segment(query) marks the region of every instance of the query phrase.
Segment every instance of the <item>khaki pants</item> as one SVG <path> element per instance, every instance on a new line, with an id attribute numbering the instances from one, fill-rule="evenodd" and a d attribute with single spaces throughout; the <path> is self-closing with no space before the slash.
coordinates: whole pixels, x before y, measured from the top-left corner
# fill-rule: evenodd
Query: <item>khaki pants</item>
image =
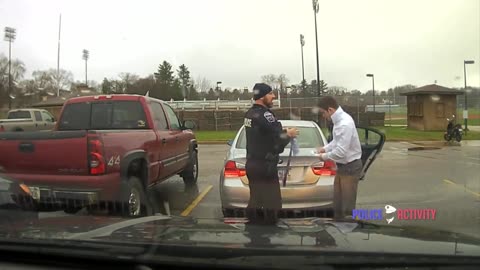
<path id="1" fill-rule="evenodd" d="M 347 216 L 351 216 L 353 210 L 356 206 L 357 188 L 360 175 L 362 168 L 362 164 L 361 160 L 357 160 L 343 167 L 338 169 L 334 181 L 334 212 L 335 218 L 343 218 Z"/>

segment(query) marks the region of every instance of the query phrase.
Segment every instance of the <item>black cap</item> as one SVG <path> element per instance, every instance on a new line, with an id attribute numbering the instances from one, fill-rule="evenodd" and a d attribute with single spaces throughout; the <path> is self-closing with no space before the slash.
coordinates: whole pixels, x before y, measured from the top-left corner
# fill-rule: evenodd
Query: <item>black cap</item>
<path id="1" fill-rule="evenodd" d="M 272 88 L 268 85 L 264 83 L 256 83 L 253 88 L 254 96 L 254 100 L 257 100 L 263 97 L 272 91 Z"/>

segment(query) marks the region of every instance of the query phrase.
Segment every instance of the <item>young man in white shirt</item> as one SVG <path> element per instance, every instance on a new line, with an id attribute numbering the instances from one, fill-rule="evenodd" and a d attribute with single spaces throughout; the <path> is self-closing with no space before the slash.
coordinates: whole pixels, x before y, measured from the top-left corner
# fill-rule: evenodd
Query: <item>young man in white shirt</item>
<path id="1" fill-rule="evenodd" d="M 321 98 L 318 104 L 319 110 L 326 119 L 333 122 L 333 140 L 319 150 L 320 154 L 320 159 L 324 161 L 329 160 L 333 160 L 337 166 L 337 170 L 334 182 L 334 212 L 335 218 L 341 219 L 352 216 L 352 210 L 355 209 L 358 183 L 363 166 L 361 159 L 362 154 L 361 145 L 353 118 L 341 108 L 333 97 L 326 96 Z"/>

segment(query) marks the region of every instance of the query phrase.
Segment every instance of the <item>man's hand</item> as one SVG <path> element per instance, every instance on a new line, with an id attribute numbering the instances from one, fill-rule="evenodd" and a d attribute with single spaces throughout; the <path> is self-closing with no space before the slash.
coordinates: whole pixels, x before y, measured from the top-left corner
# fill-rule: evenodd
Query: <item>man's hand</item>
<path id="1" fill-rule="evenodd" d="M 320 147 L 318 148 L 317 149 L 317 153 L 321 153 L 319 154 L 323 153 L 327 153 L 326 152 L 324 147 Z"/>
<path id="2" fill-rule="evenodd" d="M 299 134 L 299 133 L 298 129 L 294 128 L 287 128 L 286 131 L 287 136 L 291 138 L 294 138 L 298 136 Z"/>

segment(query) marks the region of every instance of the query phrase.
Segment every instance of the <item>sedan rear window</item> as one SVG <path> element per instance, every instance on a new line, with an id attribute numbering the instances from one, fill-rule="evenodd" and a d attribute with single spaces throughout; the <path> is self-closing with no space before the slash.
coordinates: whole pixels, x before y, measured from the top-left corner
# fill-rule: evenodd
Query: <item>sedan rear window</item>
<path id="1" fill-rule="evenodd" d="M 136 101 L 110 101 L 106 102 L 96 102 L 74 103 L 67 105 L 62 115 L 59 125 L 59 130 L 77 130 L 100 129 L 143 129 L 148 128 L 145 114 L 140 103 Z"/>
<path id="2" fill-rule="evenodd" d="M 317 128 L 311 127 L 294 127 L 299 130 L 299 134 L 300 134 L 297 138 L 298 143 L 300 148 L 314 148 L 324 146 L 323 140 Z M 246 140 L 245 129 L 243 128 L 236 144 L 236 148 L 241 149 L 246 149 Z M 285 147 L 289 148 L 290 143 Z M 283 127 L 286 128 L 288 127 Z"/>

